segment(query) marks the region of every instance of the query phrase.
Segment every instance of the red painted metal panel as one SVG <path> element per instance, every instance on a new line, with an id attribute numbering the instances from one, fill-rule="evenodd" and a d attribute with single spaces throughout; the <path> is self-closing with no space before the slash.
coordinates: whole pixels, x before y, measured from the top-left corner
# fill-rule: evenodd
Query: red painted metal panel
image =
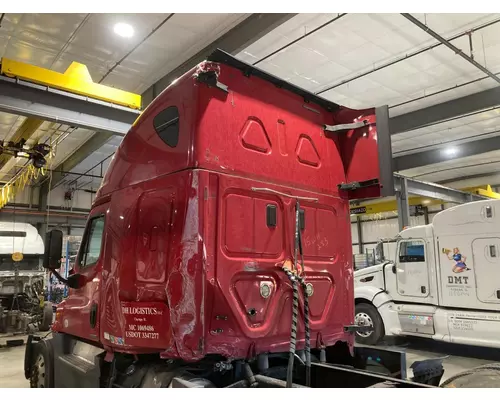
<path id="1" fill-rule="evenodd" d="M 295 219 L 293 195 L 314 198 L 318 201 L 300 201 L 305 213 L 304 244 L 306 281 L 313 284 L 314 293 L 310 300 L 312 346 L 331 345 L 340 340 L 353 344 L 353 334 L 344 332 L 343 326 L 353 324 L 354 307 L 348 195 L 339 192 L 337 184 L 378 178 L 377 138 L 373 110 L 358 111 L 341 108 L 327 111 L 319 102 L 306 103 L 298 94 L 277 87 L 272 83 L 224 64 L 204 63 L 191 71 L 162 93 L 143 113 L 124 139 L 116 153 L 97 196 L 96 204 L 104 197 L 111 201 L 96 207 L 106 207 L 106 250 L 101 258 L 99 284 L 92 291 L 100 296 L 99 339 L 107 349 L 135 353 L 156 351 L 166 358 L 182 358 L 188 361 L 198 360 L 211 353 L 233 357 L 246 357 L 262 352 L 288 350 L 291 318 L 291 285 L 277 265 L 293 255 Z M 170 147 L 154 132 L 153 119 L 158 113 L 172 105 L 179 109 L 179 141 L 175 148 Z M 371 125 L 351 131 L 326 134 L 323 125 L 352 123 L 360 119 L 370 119 Z M 227 92 L 196 79 L 208 71 L 215 71 L 219 81 L 228 86 Z M 153 308 L 162 312 L 147 314 L 144 321 L 136 321 L 126 310 L 134 307 Z M 265 212 L 268 205 L 276 206 L 276 226 L 268 226 Z M 299 323 L 298 349 L 304 346 L 303 325 Z M 86 338 L 89 333 L 81 326 L 70 332 Z M 146 328 L 138 334 L 129 327 L 143 322 Z M 70 333 L 58 316 L 55 329 Z M 379 188 L 376 184 L 363 193 L 378 196 Z M 68 303 L 77 299 L 71 297 L 61 305 L 60 315 L 64 315 Z M 159 333 L 143 336 L 142 332 Z"/>

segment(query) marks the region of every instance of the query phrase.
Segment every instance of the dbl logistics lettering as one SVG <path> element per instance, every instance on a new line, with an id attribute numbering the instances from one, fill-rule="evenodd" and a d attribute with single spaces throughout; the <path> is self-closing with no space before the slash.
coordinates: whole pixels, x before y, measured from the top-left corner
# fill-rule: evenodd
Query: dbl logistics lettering
<path id="1" fill-rule="evenodd" d="M 162 315 L 161 311 L 155 308 L 151 307 L 122 307 L 122 311 L 124 314 L 137 315 Z"/>

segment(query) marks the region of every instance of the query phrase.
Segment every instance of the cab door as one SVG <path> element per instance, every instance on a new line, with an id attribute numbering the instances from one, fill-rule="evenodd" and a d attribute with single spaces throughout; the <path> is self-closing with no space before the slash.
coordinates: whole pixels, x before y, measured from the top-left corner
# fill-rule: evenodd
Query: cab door
<path id="1" fill-rule="evenodd" d="M 426 245 L 423 239 L 411 239 L 409 240 L 401 240 L 398 244 L 398 258 L 396 263 L 397 285 L 398 294 L 402 296 L 424 298 L 429 296 L 429 277 L 428 266 L 426 260 Z"/>
<path id="2" fill-rule="evenodd" d="M 500 238 L 496 237 L 490 237 L 486 238 L 479 238 L 472 241 L 473 261 L 473 271 L 476 281 L 476 295 L 478 300 L 483 303 L 500 303 Z"/>
<path id="3" fill-rule="evenodd" d="M 75 272 L 82 274 L 85 278 L 85 285 L 78 289 L 70 289 L 68 297 L 65 302 L 63 314 L 63 330 L 67 333 L 94 341 L 98 341 L 99 337 L 99 288 L 101 280 L 102 270 L 102 262 L 104 258 L 104 251 L 106 238 L 105 231 L 105 217 L 107 206 L 101 205 L 92 211 L 86 226 L 80 247 L 75 268 Z"/>

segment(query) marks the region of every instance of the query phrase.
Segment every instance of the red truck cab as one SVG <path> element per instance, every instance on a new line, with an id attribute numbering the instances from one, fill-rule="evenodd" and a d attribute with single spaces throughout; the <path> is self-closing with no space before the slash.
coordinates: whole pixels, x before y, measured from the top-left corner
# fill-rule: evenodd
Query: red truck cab
<path id="1" fill-rule="evenodd" d="M 354 298 L 351 233 L 349 200 L 380 196 L 392 189 L 391 155 L 387 108 L 359 110 L 345 108 L 283 81 L 218 50 L 205 61 L 171 84 L 141 113 L 119 146 L 100 187 L 88 219 L 68 297 L 58 306 L 53 327 L 56 358 L 53 369 L 68 365 L 81 348 L 99 360 L 94 382 L 102 382 L 103 372 L 107 367 L 112 378 L 117 357 L 137 359 L 154 355 L 158 359 L 194 364 L 217 358 L 219 369 L 227 368 L 235 360 L 254 360 L 263 355 L 288 354 L 295 319 L 296 346 L 299 353 L 307 346 L 305 339 L 306 324 L 313 356 L 340 343 L 353 350 Z M 300 237 L 303 263 L 296 257 L 296 235 Z M 297 292 L 299 308 L 295 318 L 292 303 Z M 294 276 L 301 282 L 301 290 L 293 291 Z M 55 370 L 55 386 L 65 385 Z M 288 276 L 282 265 L 291 265 L 292 274 Z M 305 312 L 303 307 L 306 296 L 309 305 Z M 66 376 L 65 382 L 79 382 Z"/>

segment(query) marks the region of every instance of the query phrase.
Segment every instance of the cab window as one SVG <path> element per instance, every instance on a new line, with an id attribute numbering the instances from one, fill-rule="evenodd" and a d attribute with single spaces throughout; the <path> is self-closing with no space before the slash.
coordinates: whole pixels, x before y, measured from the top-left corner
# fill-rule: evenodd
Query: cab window
<path id="1" fill-rule="evenodd" d="M 399 262 L 403 263 L 416 262 L 425 262 L 425 245 L 423 241 L 419 240 L 410 240 L 408 241 L 404 241 L 400 242 L 399 253 Z"/>
<path id="2" fill-rule="evenodd" d="M 80 267 L 84 268 L 93 265 L 98 261 L 100 256 L 103 239 L 104 229 L 104 216 L 100 216 L 90 220 L 88 226 L 81 249 L 80 253 L 79 262 Z"/>

